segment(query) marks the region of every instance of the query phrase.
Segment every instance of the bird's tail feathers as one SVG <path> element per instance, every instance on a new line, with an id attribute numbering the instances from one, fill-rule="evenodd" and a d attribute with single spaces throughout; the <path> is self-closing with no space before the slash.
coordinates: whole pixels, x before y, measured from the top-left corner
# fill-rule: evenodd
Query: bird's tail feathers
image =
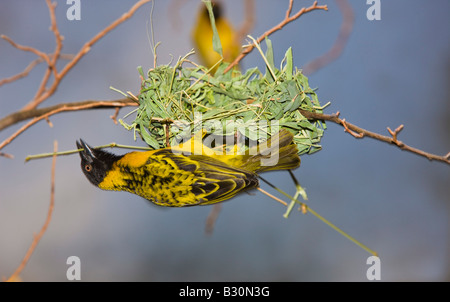
<path id="1" fill-rule="evenodd" d="M 249 170 L 256 172 L 256 173 L 274 170 L 293 169 L 299 167 L 300 163 L 297 146 L 293 142 L 293 135 L 287 130 L 283 129 L 266 141 L 257 145 L 249 150 L 249 156 L 243 168 Z"/>

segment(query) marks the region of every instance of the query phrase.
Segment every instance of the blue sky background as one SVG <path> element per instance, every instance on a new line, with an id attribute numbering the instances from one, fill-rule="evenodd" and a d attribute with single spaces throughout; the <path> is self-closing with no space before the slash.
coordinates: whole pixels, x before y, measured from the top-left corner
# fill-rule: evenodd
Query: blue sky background
<path id="1" fill-rule="evenodd" d="M 174 209 L 159 208 L 130 193 L 100 191 L 88 182 L 79 168 L 79 156 L 58 157 L 56 172 L 56 205 L 50 225 L 21 276 L 25 281 L 66 281 L 67 257 L 78 256 L 81 260 L 81 277 L 83 281 L 366 281 L 366 259 L 370 255 L 312 216 L 293 212 L 288 220 L 282 217 L 285 208 L 258 192 L 241 195 L 224 203 L 212 235 L 205 236 L 204 228 L 211 206 Z M 302 166 L 294 172 L 307 191 L 311 208 L 377 252 L 381 258 L 381 278 L 385 281 L 448 281 L 450 277 L 449 251 L 450 179 L 449 166 L 407 153 L 387 144 L 366 138 L 358 140 L 344 132 L 342 127 L 329 123 L 319 153 L 302 156 Z M 432 153 L 445 154 L 450 151 L 450 36 L 449 1 L 401 0 L 391 1 L 381 0 L 381 20 L 369 22 L 366 17 L 367 2 L 352 0 L 355 17 L 354 28 L 344 52 L 339 59 L 310 76 L 310 86 L 319 88 L 317 92 L 321 103 L 331 102 L 326 113 L 341 112 L 341 117 L 364 128 L 388 135 L 386 127 L 395 128 L 400 124 L 406 125 L 398 138 L 406 143 Z M 46 216 L 50 194 L 50 158 L 24 163 L 26 155 L 53 151 L 53 140 L 58 140 L 60 150 L 75 149 L 75 140 L 81 137 L 94 146 L 114 142 L 144 146 L 120 125 L 114 125 L 109 117 L 114 109 L 59 114 L 52 117 L 53 129 L 41 121 L 1 151 L 15 155 L 13 161 L 0 156 L 0 276 L 7 277 L 16 269 Z M 139 92 L 139 78 L 136 67 L 150 68 L 154 64 L 147 33 L 151 4 L 146 4 L 135 16 L 102 39 L 65 78 L 54 95 L 43 106 L 92 99 L 98 100 L 122 98 L 108 87 Z M 288 47 L 292 46 L 295 66 L 300 67 L 330 49 L 336 39 L 342 18 L 334 1 L 318 1 L 329 6 L 329 12 L 318 11 L 308 14 L 271 36 L 275 50 L 275 61 L 279 63 Z M 164 65 L 193 49 L 190 34 L 200 2 L 189 0 L 174 6 L 172 1 L 156 1 L 153 19 L 156 40 L 162 43 L 158 50 L 158 63 Z M 17 42 L 50 52 L 55 48 L 45 1 L 0 1 L 0 33 L 7 35 Z M 134 1 L 81 0 L 81 21 L 66 20 L 67 1 L 58 1 L 56 16 L 61 33 L 65 36 L 63 53 L 75 53 L 89 39 L 131 7 Z M 33 97 L 45 69 L 42 63 L 25 79 L 0 87 L 0 117 L 19 109 Z M 251 34 L 258 36 L 282 20 L 289 1 L 260 1 L 256 2 L 256 22 Z M 24 69 L 36 57 L 14 49 L 4 41 L 0 41 L 0 78 L 8 77 Z M 244 15 L 241 1 L 226 1 L 225 14 L 235 24 L 240 24 Z M 293 192 L 294 188 L 287 172 L 270 172 L 265 177 L 286 191 Z M 257 52 L 253 52 L 243 60 L 242 69 L 258 66 L 263 71 L 264 64 Z M 19 128 L 20 124 L 1 131 L 1 142 Z M 309 5 L 314 1 L 295 1 L 294 11 Z M 120 111 L 121 118 L 132 109 L 126 108 Z"/>

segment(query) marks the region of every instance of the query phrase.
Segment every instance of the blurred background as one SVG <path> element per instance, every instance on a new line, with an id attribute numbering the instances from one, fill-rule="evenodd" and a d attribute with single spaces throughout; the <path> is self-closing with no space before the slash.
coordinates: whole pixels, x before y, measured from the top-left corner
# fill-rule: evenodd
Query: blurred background
<path id="1" fill-rule="evenodd" d="M 284 207 L 258 192 L 243 194 L 224 203 L 212 234 L 205 235 L 205 222 L 211 206 L 174 209 L 160 208 L 130 193 L 101 191 L 90 184 L 80 170 L 78 154 L 57 158 L 55 207 L 49 227 L 21 275 L 23 281 L 66 281 L 67 257 L 78 256 L 81 260 L 81 281 L 366 281 L 367 259 L 370 255 L 311 215 L 293 211 L 288 219 L 283 218 Z M 323 149 L 315 154 L 302 156 L 302 166 L 294 172 L 307 191 L 311 207 L 350 235 L 378 252 L 381 257 L 381 281 L 449 281 L 450 277 L 450 196 L 450 170 L 447 164 L 434 162 L 370 138 L 356 139 L 343 131 L 342 127 L 329 123 L 322 142 Z M 366 129 L 388 135 L 386 127 L 394 129 L 401 124 L 406 125 L 398 139 L 425 151 L 442 155 L 450 151 L 450 36 L 449 1 L 402 0 L 381 2 L 381 21 L 369 21 L 365 15 L 370 6 L 365 1 L 351 0 L 354 17 L 353 30 L 340 58 L 310 75 L 310 87 L 316 87 L 321 104 L 331 102 L 325 113 L 341 112 L 341 117 Z M 33 238 L 45 221 L 50 197 L 51 158 L 23 163 L 27 155 L 53 151 L 53 140 L 58 140 L 60 150 L 72 150 L 80 137 L 94 146 L 114 142 L 144 146 L 142 141 L 133 142 L 133 134 L 111 120 L 112 109 L 57 114 L 51 118 L 53 129 L 44 121 L 39 122 L 1 151 L 14 155 L 14 159 L 0 158 L 0 277 L 7 278 L 21 262 Z M 41 106 L 48 106 L 63 102 L 118 99 L 123 97 L 108 87 L 138 93 L 140 85 L 137 65 L 146 70 L 154 66 L 149 37 L 151 4 L 146 4 L 130 19 L 99 41 L 62 82 L 55 94 Z M 295 66 L 300 68 L 331 49 L 337 38 L 342 21 L 342 15 L 335 1 L 321 0 L 318 4 L 327 4 L 330 10 L 310 12 L 271 36 L 275 52 L 275 63 L 279 64 L 287 48 L 292 46 Z M 153 20 L 155 40 L 162 42 L 157 51 L 159 64 L 168 64 L 194 48 L 191 36 L 201 1 L 182 1 L 155 1 Z M 51 53 L 55 46 L 45 1 L 0 1 L 0 32 L 20 44 L 32 46 Z M 67 1 L 57 1 L 56 17 L 60 31 L 65 37 L 63 53 L 76 53 L 84 43 L 130 8 L 135 1 L 81 1 L 81 21 L 70 21 L 66 19 Z M 46 67 L 41 63 L 24 79 L 0 87 L 0 118 L 18 110 L 33 98 Z M 257 37 L 283 20 L 289 1 L 257 0 L 254 9 L 254 22 L 250 35 Z M 0 40 L 0 79 L 21 72 L 35 57 Z M 246 18 L 242 1 L 230 0 L 223 3 L 224 15 L 237 28 Z M 291 194 L 296 190 L 287 172 L 270 172 L 264 177 Z M 264 62 L 254 50 L 241 63 L 242 70 L 256 66 L 264 71 Z M 1 142 L 25 123 L 20 123 L 0 132 Z M 314 1 L 295 1 L 294 12 Z M 131 111 L 132 107 L 120 109 L 119 118 Z M 265 184 L 262 189 L 272 192 Z"/>

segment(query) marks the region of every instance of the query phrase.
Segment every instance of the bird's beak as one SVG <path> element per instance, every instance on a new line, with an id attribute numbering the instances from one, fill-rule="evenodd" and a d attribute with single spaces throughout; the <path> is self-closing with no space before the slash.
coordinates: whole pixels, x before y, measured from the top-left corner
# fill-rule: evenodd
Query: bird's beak
<path id="1" fill-rule="evenodd" d="M 80 142 L 76 141 L 77 148 L 80 149 L 85 149 L 81 151 L 79 151 L 81 158 L 89 162 L 92 162 L 95 157 L 91 147 L 81 139 L 80 138 Z"/>

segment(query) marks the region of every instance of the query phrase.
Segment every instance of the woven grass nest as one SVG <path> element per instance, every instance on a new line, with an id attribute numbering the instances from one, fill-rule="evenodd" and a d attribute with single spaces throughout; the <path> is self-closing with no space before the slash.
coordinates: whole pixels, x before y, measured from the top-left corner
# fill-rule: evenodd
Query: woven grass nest
<path id="1" fill-rule="evenodd" d="M 264 141 L 284 127 L 294 135 L 294 143 L 298 146 L 299 154 L 311 154 L 321 149 L 320 141 L 326 128 L 323 121 L 310 121 L 301 114 L 299 109 L 322 113 L 324 106 L 320 104 L 315 90 L 309 86 L 308 79 L 301 71 L 293 67 L 291 47 L 287 50 L 279 68 L 274 67 L 272 43 L 266 38 L 267 50 L 262 56 L 267 67 L 264 74 L 257 68 L 251 68 L 243 73 L 236 69 L 224 73 L 228 63 L 221 63 L 213 76 L 207 68 L 188 60 L 193 51 L 178 59 L 174 66 L 162 65 L 152 69 L 145 75 L 140 66 L 138 70 L 142 78 L 139 100 L 139 107 L 128 114 L 125 118 L 135 113 L 135 119 L 130 123 L 120 119 L 120 123 L 127 129 L 139 134 L 142 139 L 152 148 L 157 149 L 177 144 L 190 138 L 199 131 L 222 138 L 233 137 L 232 144 L 239 144 L 244 152 L 252 143 Z"/>

